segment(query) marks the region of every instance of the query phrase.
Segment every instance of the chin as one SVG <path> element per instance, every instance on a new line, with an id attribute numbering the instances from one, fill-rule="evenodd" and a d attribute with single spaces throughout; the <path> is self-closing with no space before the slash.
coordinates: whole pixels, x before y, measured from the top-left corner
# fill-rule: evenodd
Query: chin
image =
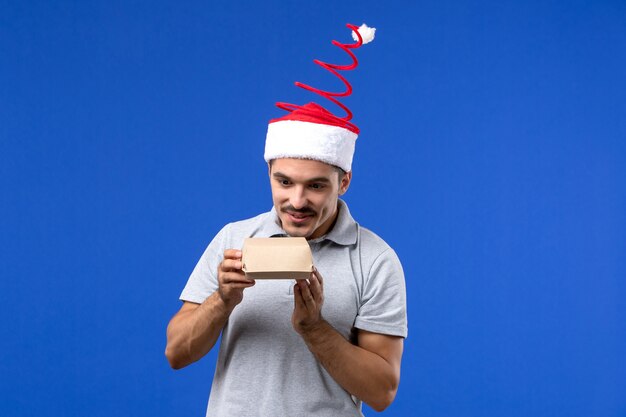
<path id="1" fill-rule="evenodd" d="M 308 228 L 304 228 L 290 227 L 286 229 L 285 230 L 290 237 L 303 237 L 308 238 L 312 233 Z"/>

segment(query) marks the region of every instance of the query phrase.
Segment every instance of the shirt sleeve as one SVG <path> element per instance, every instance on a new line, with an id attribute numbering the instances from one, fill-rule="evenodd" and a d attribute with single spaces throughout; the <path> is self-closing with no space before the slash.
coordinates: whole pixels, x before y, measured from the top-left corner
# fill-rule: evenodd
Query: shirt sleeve
<path id="1" fill-rule="evenodd" d="M 355 321 L 355 327 L 372 332 L 397 336 L 406 337 L 408 333 L 406 306 L 406 294 L 404 274 L 400 261 L 393 249 L 388 248 L 377 257 L 367 275 L 358 314 Z"/>
<path id="2" fill-rule="evenodd" d="M 217 271 L 220 263 L 222 261 L 226 237 L 228 233 L 229 225 L 226 225 L 214 238 L 208 246 L 199 260 L 189 278 L 187 283 L 180 296 L 180 300 L 201 304 L 209 296 L 218 289 Z"/>

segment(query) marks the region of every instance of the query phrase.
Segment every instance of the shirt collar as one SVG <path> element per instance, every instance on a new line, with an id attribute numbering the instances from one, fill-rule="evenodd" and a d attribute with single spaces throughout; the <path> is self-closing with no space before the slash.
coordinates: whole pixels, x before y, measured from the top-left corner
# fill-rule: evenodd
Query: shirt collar
<path id="1" fill-rule="evenodd" d="M 311 242 L 320 242 L 325 240 L 329 240 L 341 245 L 352 245 L 356 243 L 357 237 L 357 224 L 351 215 L 347 205 L 343 200 L 338 199 L 338 215 L 335 224 L 329 233 L 319 238 L 311 240 Z M 284 237 L 288 234 L 281 228 L 279 218 L 274 207 L 273 207 L 264 220 L 257 236 L 261 237 Z"/>

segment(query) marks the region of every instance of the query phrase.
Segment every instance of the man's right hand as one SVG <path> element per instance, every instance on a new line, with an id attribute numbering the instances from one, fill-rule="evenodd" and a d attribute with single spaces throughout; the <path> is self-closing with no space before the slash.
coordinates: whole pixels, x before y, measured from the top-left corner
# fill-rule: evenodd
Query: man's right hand
<path id="1" fill-rule="evenodd" d="M 244 289 L 254 285 L 255 281 L 247 278 L 242 270 L 242 254 L 240 250 L 232 249 L 228 249 L 224 251 L 224 260 L 219 264 L 218 271 L 218 294 L 226 306 L 231 310 L 242 301 Z"/>

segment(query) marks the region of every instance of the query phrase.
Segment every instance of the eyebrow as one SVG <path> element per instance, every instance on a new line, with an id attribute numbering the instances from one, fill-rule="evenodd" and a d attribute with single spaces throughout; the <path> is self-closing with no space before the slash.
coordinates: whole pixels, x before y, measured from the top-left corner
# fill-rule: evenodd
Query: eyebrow
<path id="1" fill-rule="evenodd" d="M 314 178 L 307 179 L 303 182 L 310 183 L 319 182 L 326 183 L 330 183 L 330 180 L 326 177 L 316 177 Z M 275 178 L 277 178 L 291 180 L 291 178 L 285 174 L 284 174 L 280 172 L 275 172 L 271 175 Z"/>

